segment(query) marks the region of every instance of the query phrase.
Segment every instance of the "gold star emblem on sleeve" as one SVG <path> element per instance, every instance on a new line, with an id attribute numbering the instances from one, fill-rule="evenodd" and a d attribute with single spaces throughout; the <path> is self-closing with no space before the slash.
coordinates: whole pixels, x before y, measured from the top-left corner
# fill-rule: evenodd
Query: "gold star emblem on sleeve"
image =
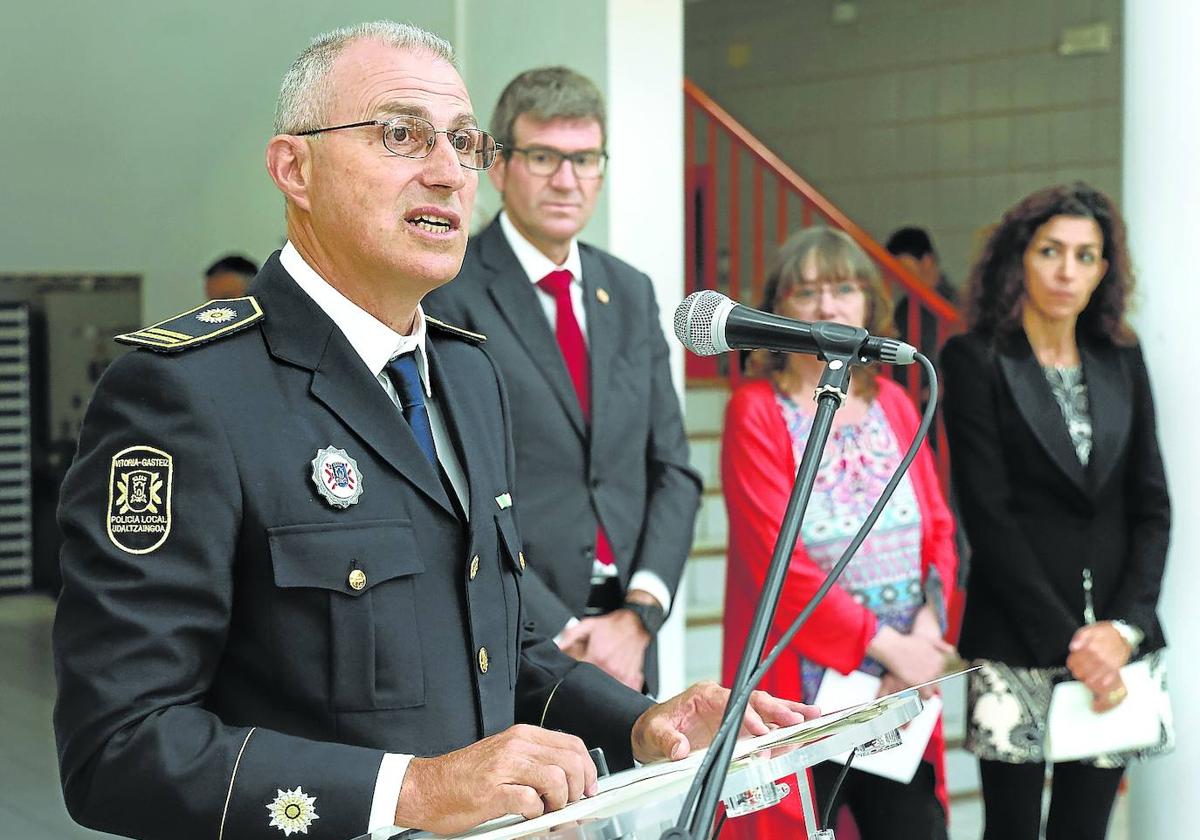
<path id="1" fill-rule="evenodd" d="M 265 807 L 271 815 L 269 827 L 279 828 L 287 837 L 294 833 L 307 835 L 309 826 L 319 817 L 315 809 L 315 798 L 306 795 L 300 786 L 290 790 L 277 789 L 277 797 Z"/>

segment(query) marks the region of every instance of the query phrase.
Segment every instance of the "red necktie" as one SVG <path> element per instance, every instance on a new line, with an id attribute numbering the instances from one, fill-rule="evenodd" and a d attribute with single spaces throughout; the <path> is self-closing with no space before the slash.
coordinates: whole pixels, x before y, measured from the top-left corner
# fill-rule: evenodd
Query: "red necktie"
<path id="1" fill-rule="evenodd" d="M 575 314 L 570 291 L 572 276 L 570 270 L 558 269 L 548 274 L 537 283 L 538 287 L 553 298 L 556 306 L 555 327 L 556 339 L 579 401 L 585 423 L 590 423 L 590 379 L 588 359 L 588 350 Z M 598 524 L 596 539 L 596 557 L 603 565 L 611 565 L 615 562 L 612 549 L 602 529 Z"/>

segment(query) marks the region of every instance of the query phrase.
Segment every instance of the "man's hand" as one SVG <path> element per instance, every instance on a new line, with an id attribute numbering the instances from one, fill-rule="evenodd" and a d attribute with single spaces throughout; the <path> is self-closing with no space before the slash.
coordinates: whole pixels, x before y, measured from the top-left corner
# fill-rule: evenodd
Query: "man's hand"
<path id="1" fill-rule="evenodd" d="M 568 646 L 563 646 L 564 640 L 559 641 L 561 650 L 568 655 L 579 661 L 584 661 L 587 654 L 587 643 L 585 638 L 571 640 Z"/>
<path id="2" fill-rule="evenodd" d="M 464 748 L 439 757 L 412 759 L 404 779 L 394 816 L 397 825 L 451 835 L 507 814 L 519 814 L 529 819 L 559 809 L 583 796 L 596 794 L 596 769 L 582 741 L 574 736 L 527 725 L 517 725 Z"/>
<path id="3" fill-rule="evenodd" d="M 559 646 L 571 655 L 595 665 L 635 691 L 641 691 L 644 681 L 643 670 L 646 650 L 651 640 L 637 616 L 628 610 L 619 609 L 605 615 L 581 619 L 579 623 L 563 631 L 559 637 Z M 575 654 L 579 651 L 583 652 L 580 657 Z"/>
<path id="4" fill-rule="evenodd" d="M 1074 678 L 1084 683 L 1094 695 L 1093 711 L 1104 712 L 1120 704 L 1124 699 L 1127 693 L 1118 670 L 1129 662 L 1133 649 L 1108 621 L 1085 625 L 1076 632 L 1070 644 L 1067 666 Z"/>
<path id="5" fill-rule="evenodd" d="M 639 762 L 647 763 L 663 759 L 678 760 L 685 758 L 692 750 L 707 747 L 715 736 L 731 692 L 714 682 L 702 682 L 691 686 L 682 693 L 647 710 L 635 722 L 632 732 L 633 755 Z M 753 691 L 744 718 L 740 735 L 763 735 L 773 728 L 792 725 L 817 717 L 820 713 L 816 707 L 776 698 L 764 691 Z"/>

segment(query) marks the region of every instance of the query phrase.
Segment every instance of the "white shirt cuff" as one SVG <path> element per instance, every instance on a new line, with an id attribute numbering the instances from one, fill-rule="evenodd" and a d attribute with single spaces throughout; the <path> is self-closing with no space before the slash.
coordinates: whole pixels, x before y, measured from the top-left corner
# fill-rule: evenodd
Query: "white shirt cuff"
<path id="1" fill-rule="evenodd" d="M 630 580 L 627 590 L 639 589 L 652 595 L 661 605 L 664 613 L 669 613 L 672 600 L 670 590 L 659 576 L 654 572 L 642 570 L 634 572 Z"/>
<path id="2" fill-rule="evenodd" d="M 401 789 L 412 755 L 387 753 L 382 759 L 376 781 L 367 831 L 368 834 L 382 828 L 394 827 L 396 810 Z"/>
<path id="3" fill-rule="evenodd" d="M 555 636 L 553 640 L 555 644 L 561 647 L 562 634 L 567 630 L 580 623 L 578 617 L 571 617 L 560 631 L 558 635 Z"/>

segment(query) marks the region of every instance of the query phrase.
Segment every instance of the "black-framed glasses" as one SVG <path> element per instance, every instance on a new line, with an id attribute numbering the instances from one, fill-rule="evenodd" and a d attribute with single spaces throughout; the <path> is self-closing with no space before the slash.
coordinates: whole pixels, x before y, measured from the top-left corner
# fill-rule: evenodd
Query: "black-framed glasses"
<path id="1" fill-rule="evenodd" d="M 524 155 L 529 172 L 536 176 L 552 176 L 559 170 L 564 160 L 570 161 L 576 177 L 582 179 L 593 179 L 603 176 L 608 155 L 605 151 L 590 150 L 570 153 L 547 147 L 531 146 L 529 147 L 513 147 L 509 150 Z"/>
<path id="2" fill-rule="evenodd" d="M 474 170 L 486 170 L 491 167 L 502 147 L 491 135 L 480 129 L 472 127 L 438 130 L 428 120 L 412 115 L 402 115 L 386 120 L 370 120 L 298 132 L 295 136 L 310 136 L 328 132 L 367 126 L 380 126 L 382 130 L 382 140 L 386 149 L 396 155 L 413 159 L 425 158 L 432 152 L 438 134 L 446 135 L 462 166 Z"/>

